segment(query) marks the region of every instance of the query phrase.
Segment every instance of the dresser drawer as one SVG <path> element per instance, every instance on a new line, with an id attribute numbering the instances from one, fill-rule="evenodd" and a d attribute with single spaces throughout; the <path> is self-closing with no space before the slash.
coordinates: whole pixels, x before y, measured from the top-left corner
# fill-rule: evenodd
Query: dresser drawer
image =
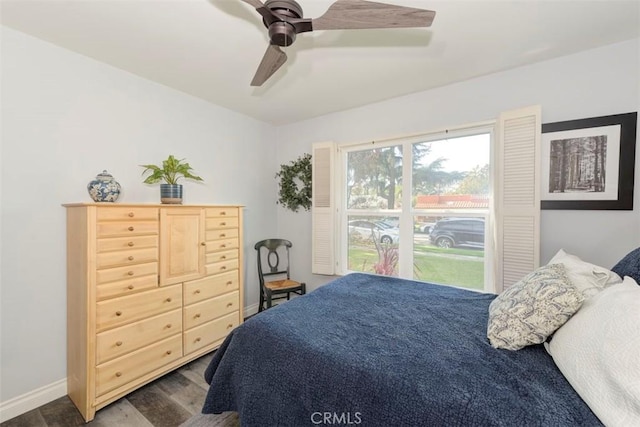
<path id="1" fill-rule="evenodd" d="M 96 343 L 97 355 L 97 363 L 100 364 L 112 359 L 169 337 L 177 333 L 182 331 L 182 314 L 180 308 L 172 311 L 127 325 L 98 334 Z"/>
<path id="2" fill-rule="evenodd" d="M 133 249 L 113 252 L 99 253 L 96 260 L 96 265 L 98 269 L 109 267 L 121 266 L 158 261 L 158 248 L 147 248 L 145 249 Z"/>
<path id="3" fill-rule="evenodd" d="M 152 235 L 134 236 L 136 235 L 128 237 L 110 238 L 97 239 L 97 253 L 132 249 L 151 248 L 158 248 L 158 235 Z"/>
<path id="4" fill-rule="evenodd" d="M 239 273 L 237 270 L 226 273 L 210 276 L 200 279 L 184 283 L 184 304 L 186 305 L 194 303 L 239 289 Z"/>
<path id="5" fill-rule="evenodd" d="M 157 274 L 152 274 L 150 275 L 142 276 L 103 284 L 96 287 L 96 296 L 97 300 L 101 300 L 116 297 L 128 295 L 145 290 L 155 289 L 159 286 Z"/>
<path id="6" fill-rule="evenodd" d="M 101 207 L 97 209 L 97 221 L 112 221 L 135 220 L 159 220 L 159 212 L 157 208 L 141 207 Z"/>
<path id="7" fill-rule="evenodd" d="M 184 332 L 184 351 L 185 355 L 211 344 L 226 337 L 233 329 L 239 325 L 239 312 L 234 312 L 223 317 L 209 322 Z"/>
<path id="8" fill-rule="evenodd" d="M 238 248 L 233 250 L 217 252 L 214 252 L 206 254 L 206 264 L 209 264 L 217 262 L 221 262 L 239 258 Z"/>
<path id="9" fill-rule="evenodd" d="M 238 217 L 239 213 L 238 208 L 228 207 L 213 207 L 211 208 L 206 208 L 205 212 L 206 218 L 215 217 Z"/>
<path id="10" fill-rule="evenodd" d="M 239 310 L 239 291 L 234 292 L 213 298 L 188 306 L 184 307 L 184 328 L 189 329 L 233 312 Z"/>
<path id="11" fill-rule="evenodd" d="M 101 331 L 112 327 L 119 326 L 178 308 L 182 306 L 182 285 L 175 285 L 142 292 L 132 295 L 98 302 L 96 312 L 96 330 Z"/>
<path id="12" fill-rule="evenodd" d="M 210 241 L 223 239 L 236 238 L 239 236 L 239 231 L 236 227 L 232 229 L 227 229 L 207 230 L 205 234 L 205 240 Z"/>
<path id="13" fill-rule="evenodd" d="M 214 231 L 207 231 L 206 243 L 206 252 L 208 253 L 223 250 L 235 249 L 239 248 L 239 238 L 220 239 L 222 240 L 209 239 L 209 233 L 212 233 Z"/>
<path id="14" fill-rule="evenodd" d="M 126 384 L 133 383 L 135 379 L 153 371 L 182 357 L 182 336 L 179 334 L 172 337 L 142 348 L 131 353 L 98 366 L 96 370 L 96 398 L 116 388 Z"/>
<path id="15" fill-rule="evenodd" d="M 97 238 L 110 237 L 142 235 L 147 235 L 151 234 L 156 235 L 158 234 L 158 221 L 121 221 L 116 222 L 99 222 L 97 225 Z"/>
<path id="16" fill-rule="evenodd" d="M 238 259 L 231 260 L 213 263 L 205 266 L 205 275 L 211 275 L 220 273 L 224 273 L 233 270 L 237 270 L 239 266 L 239 263 Z"/>
<path id="17" fill-rule="evenodd" d="M 222 217 L 220 218 L 206 218 L 206 230 L 208 230 L 238 228 L 239 220 L 238 218 L 228 218 Z"/>
<path id="18" fill-rule="evenodd" d="M 138 277 L 150 275 L 158 275 L 158 262 L 151 262 L 149 263 L 132 265 L 123 267 L 108 268 L 96 271 L 98 285 L 110 282 L 136 278 Z"/>

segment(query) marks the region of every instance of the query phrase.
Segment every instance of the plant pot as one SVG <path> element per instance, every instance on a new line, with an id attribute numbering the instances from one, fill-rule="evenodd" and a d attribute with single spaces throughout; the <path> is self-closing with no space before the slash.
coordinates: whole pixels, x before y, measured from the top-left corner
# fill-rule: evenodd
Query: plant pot
<path id="1" fill-rule="evenodd" d="M 166 204 L 181 204 L 183 195 L 183 186 L 180 184 L 161 184 L 160 188 L 161 196 L 161 203 Z"/>

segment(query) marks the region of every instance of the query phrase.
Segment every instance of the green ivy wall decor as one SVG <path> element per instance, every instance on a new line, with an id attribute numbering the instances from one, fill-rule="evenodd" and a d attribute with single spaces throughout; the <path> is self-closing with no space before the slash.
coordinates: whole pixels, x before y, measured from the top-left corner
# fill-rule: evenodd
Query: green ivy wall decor
<path id="1" fill-rule="evenodd" d="M 279 178 L 279 198 L 278 202 L 286 208 L 296 213 L 301 206 L 308 211 L 311 207 L 312 185 L 312 173 L 311 154 L 304 154 L 295 161 L 291 161 L 289 165 L 281 165 L 280 172 L 276 173 L 276 178 Z M 298 184 L 302 184 L 300 188 Z"/>

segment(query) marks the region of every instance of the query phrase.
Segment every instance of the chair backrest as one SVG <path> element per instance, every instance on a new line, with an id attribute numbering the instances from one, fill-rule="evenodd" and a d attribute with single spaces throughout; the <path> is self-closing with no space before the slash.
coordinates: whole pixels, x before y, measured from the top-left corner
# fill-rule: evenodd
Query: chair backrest
<path id="1" fill-rule="evenodd" d="M 266 239 L 256 243 L 254 247 L 257 252 L 257 259 L 258 273 L 261 285 L 264 285 L 264 277 L 278 275 L 286 275 L 286 279 L 290 279 L 289 254 L 289 249 L 293 246 L 290 241 L 283 239 Z"/>

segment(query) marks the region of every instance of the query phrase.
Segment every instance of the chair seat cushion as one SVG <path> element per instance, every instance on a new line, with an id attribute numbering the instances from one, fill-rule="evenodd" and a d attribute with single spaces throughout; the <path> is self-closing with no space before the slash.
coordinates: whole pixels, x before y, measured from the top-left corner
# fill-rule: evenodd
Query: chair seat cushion
<path id="1" fill-rule="evenodd" d="M 266 287 L 273 290 L 279 290 L 292 289 L 300 287 L 301 283 L 296 281 L 285 279 L 283 280 L 279 280 L 267 282 L 265 284 Z"/>

